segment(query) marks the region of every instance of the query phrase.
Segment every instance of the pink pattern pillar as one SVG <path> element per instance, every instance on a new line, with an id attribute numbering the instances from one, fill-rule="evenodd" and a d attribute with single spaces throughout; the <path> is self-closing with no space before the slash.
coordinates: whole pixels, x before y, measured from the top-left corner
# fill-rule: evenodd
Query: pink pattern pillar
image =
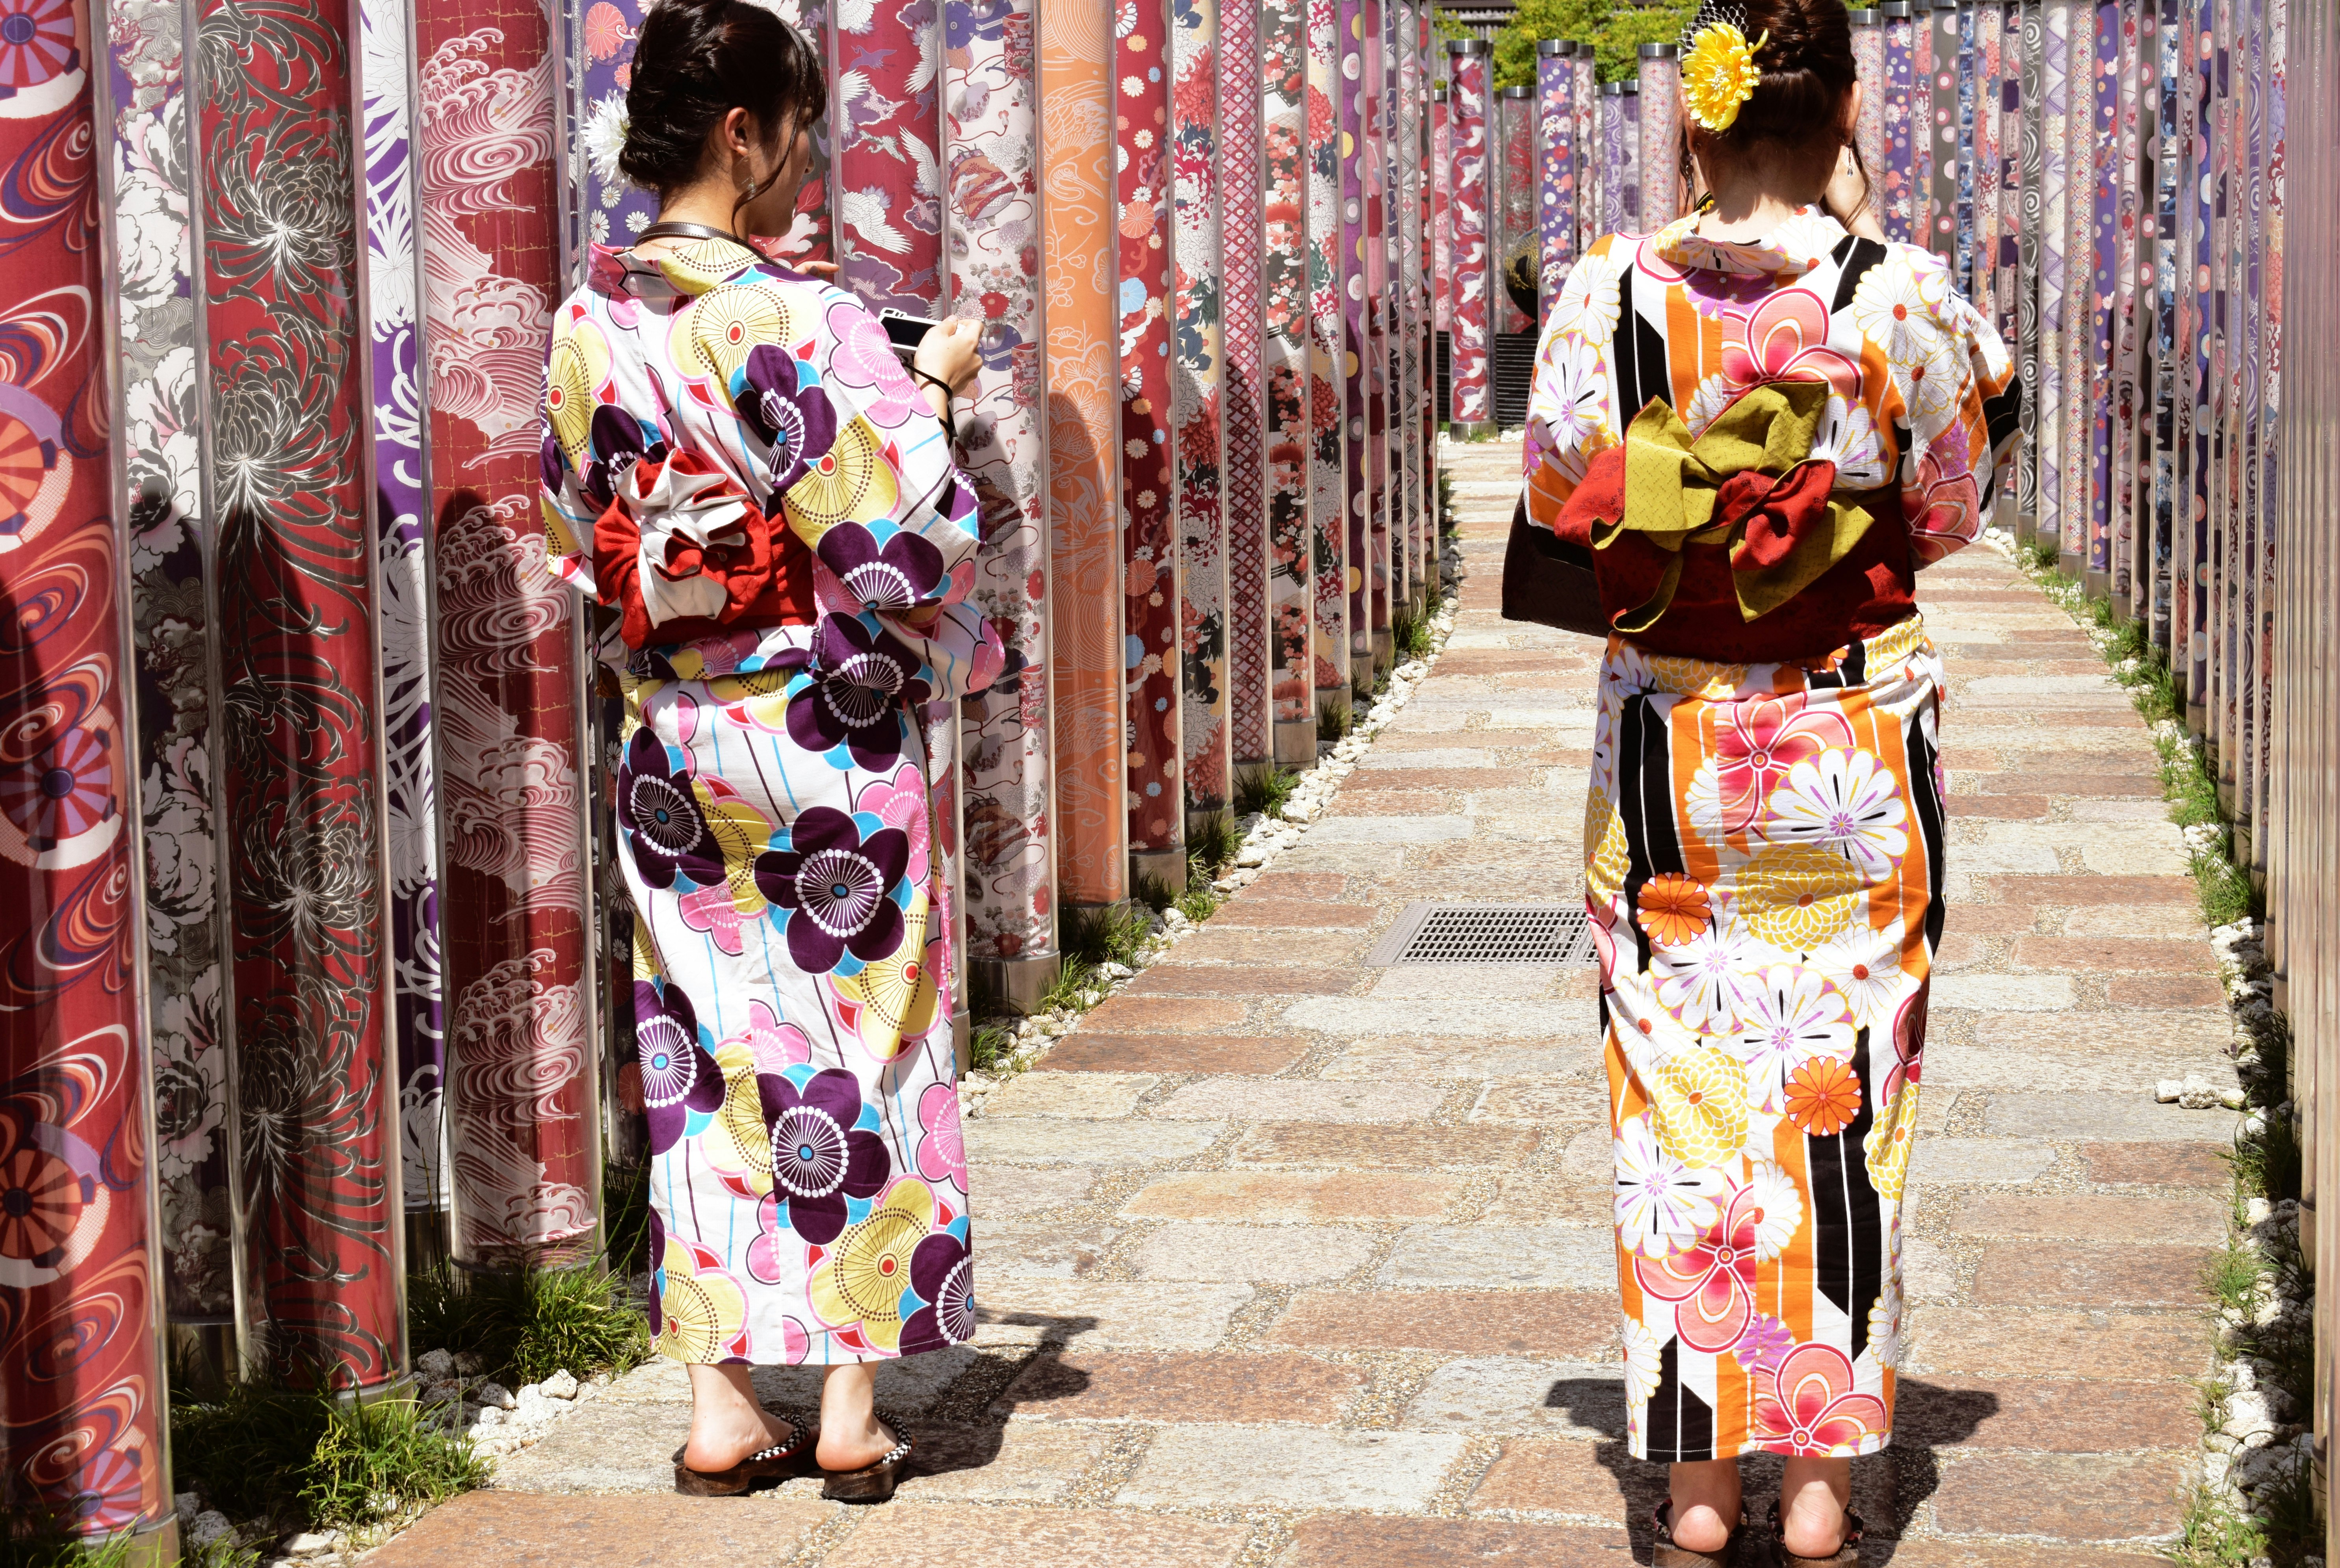
<path id="1" fill-rule="evenodd" d="M 1057 976 L 1054 858 L 1058 822 L 1051 809 L 1053 709 L 1047 622 L 1055 576 L 1048 552 L 1046 427 L 1040 402 L 1042 342 L 1038 162 L 1039 88 L 1035 65 L 1035 1 L 945 0 L 942 83 L 945 280 L 951 313 L 983 321 L 982 363 L 970 411 L 960 418 L 959 465 L 977 491 L 983 540 L 971 597 L 1003 639 L 1012 671 L 962 706 L 963 914 L 969 969 L 1010 1006 L 1028 1012 Z"/>
<path id="2" fill-rule="evenodd" d="M 1117 260 L 1124 562 L 1126 803 L 1132 877 L 1156 877 L 1175 889 L 1185 884 L 1179 653 L 1179 596 L 1174 503 L 1175 468 L 1171 386 L 1170 62 L 1168 0 L 1146 0 L 1120 8 L 1116 26 L 1113 134 L 1116 158 Z"/>
<path id="3" fill-rule="evenodd" d="M 1264 484 L 1269 554 L 1274 756 L 1278 764 L 1307 764 L 1316 756 L 1313 646 L 1314 601 L 1312 308 L 1311 181 L 1315 153 L 1309 135 L 1308 0 L 1261 0 L 1259 45 L 1263 126 L 1261 182 L 1263 206 L 1261 263 L 1266 463 Z"/>
<path id="4" fill-rule="evenodd" d="M 1450 91 L 1442 87 L 1433 92 L 1431 104 L 1433 120 L 1431 163 L 1433 192 L 1431 213 L 1433 299 L 1434 330 L 1441 332 L 1450 330 L 1453 279 L 1451 194 L 1453 157 L 1450 116 Z M 1447 413 L 1442 409 L 1438 415 L 1443 422 Z"/>
<path id="5" fill-rule="evenodd" d="M 1219 12 L 1218 99 L 1224 134 L 1218 154 L 1221 164 L 1223 421 L 1225 472 L 1227 701 L 1231 768 L 1238 772 L 1267 765 L 1274 758 L 1267 471 L 1268 438 L 1264 262 L 1265 94 L 1262 86 L 1260 27 L 1265 8 L 1256 0 L 1225 0 Z"/>
<path id="6" fill-rule="evenodd" d="M 1350 477 L 1344 387 L 1350 356 L 1344 297 L 1348 264 L 1344 258 L 1344 98 L 1339 0 L 1306 0 L 1308 213 L 1309 231 L 1311 495 L 1314 609 L 1312 715 L 1322 710 L 1348 710 L 1351 647 L 1347 631 L 1353 573 L 1363 566 L 1349 551 Z"/>
<path id="7" fill-rule="evenodd" d="M 1228 739 L 1227 541 L 1222 422 L 1225 354 L 1221 316 L 1223 264 L 1219 179 L 1218 9 L 1216 0 L 1178 0 L 1173 21 L 1171 157 L 1177 332 L 1172 366 L 1171 424 L 1175 433 L 1175 489 L 1180 609 L 1177 645 L 1181 670 L 1185 811 L 1196 819 L 1228 809 L 1234 789 Z"/>
<path id="8" fill-rule="evenodd" d="M 1854 8 L 1848 12 L 1855 65 L 1863 93 L 1855 124 L 1855 148 L 1870 183 L 1871 201 L 1882 220 L 1883 180 L 1886 164 L 1884 28 L 1880 13 L 1871 8 Z"/>
<path id="9" fill-rule="evenodd" d="M 138 860 L 130 603 L 124 591 L 129 531 L 116 507 L 105 236 L 92 144 L 113 144 L 90 65 L 106 61 L 104 24 L 80 3 L 11 15 L 42 24 L 15 52 L 14 114 L 0 120 L 0 167 L 57 181 L 45 204 L 0 204 L 0 242 L 9 259 L 0 281 L 0 313 L 22 324 L 5 350 L 0 427 L 14 458 L 0 512 L 0 575 L 8 605 L 0 637 L 0 1206 L 10 1217 L 0 1305 L 7 1359 L 0 1424 L 0 1474 L 12 1503 L 54 1508 L 69 1527 L 94 1538 L 132 1530 L 164 1562 L 177 1554 L 167 1452 L 149 1031 L 144 1005 L 145 882 Z"/>
<path id="10" fill-rule="evenodd" d="M 1573 143 L 1578 174 L 1576 204 L 1576 253 L 1581 257 L 1604 232 L 1600 223 L 1601 164 L 1597 132 L 1599 103 L 1598 62 L 1593 45 L 1580 41 L 1575 60 L 1573 84 L 1574 122 Z"/>
<path id="11" fill-rule="evenodd" d="M 1487 121 L 1490 104 L 1491 47 L 1484 40 L 1468 39 L 1449 42 L 1450 114 L 1453 141 L 1452 213 L 1453 258 L 1450 340 L 1451 421 L 1459 438 L 1492 433 L 1494 424 L 1489 359 L 1488 295 L 1492 279 L 1488 244 Z"/>
<path id="12" fill-rule="evenodd" d="M 1682 118 L 1679 45 L 1651 42 L 1639 46 L 1640 108 L 1638 160 L 1640 181 L 1639 223 L 1643 231 L 1653 232 L 1678 218 L 1687 203 L 1681 179 Z"/>

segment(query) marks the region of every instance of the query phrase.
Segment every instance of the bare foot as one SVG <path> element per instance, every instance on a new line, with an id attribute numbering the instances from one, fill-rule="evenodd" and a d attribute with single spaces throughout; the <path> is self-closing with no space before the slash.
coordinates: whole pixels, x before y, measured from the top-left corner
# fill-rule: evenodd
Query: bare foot
<path id="1" fill-rule="evenodd" d="M 1785 1546 L 1794 1555 L 1826 1559 L 1840 1551 L 1850 1525 L 1847 1516 L 1850 1476 L 1849 1461 L 1791 1457 L 1788 1460 L 1782 1480 L 1780 1510 Z"/>
<path id="2" fill-rule="evenodd" d="M 689 1468 L 707 1474 L 730 1469 L 752 1454 L 790 1441 L 796 1430 L 790 1422 L 764 1411 L 757 1402 L 745 1367 L 693 1365 L 690 1369 L 693 1397 L 692 1422 L 682 1461 Z"/>
<path id="3" fill-rule="evenodd" d="M 1735 1460 L 1677 1463 L 1671 1467 L 1671 1533 L 1674 1543 L 1689 1551 L 1712 1553 L 1721 1551 L 1740 1516 L 1740 1474 Z"/>
<path id="4" fill-rule="evenodd" d="M 820 1414 L 820 1430 L 815 1452 L 816 1462 L 826 1471 L 843 1472 L 863 1469 L 878 1462 L 895 1446 L 899 1438 L 877 1419 L 873 1409 L 874 1378 L 868 1365 L 849 1363 L 830 1368 L 825 1379 Z"/>

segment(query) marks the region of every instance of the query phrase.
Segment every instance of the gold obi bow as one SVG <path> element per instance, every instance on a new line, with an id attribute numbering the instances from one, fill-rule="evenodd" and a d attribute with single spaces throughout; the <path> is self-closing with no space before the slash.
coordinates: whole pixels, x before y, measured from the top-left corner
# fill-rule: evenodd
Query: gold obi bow
<path id="1" fill-rule="evenodd" d="M 1729 544 L 1740 612 L 1750 622 L 1786 603 L 1850 553 L 1874 521 L 1868 510 L 1833 499 L 1834 463 L 1810 458 L 1811 444 L 1832 390 L 1826 382 L 1800 380 L 1767 382 L 1740 395 L 1696 438 L 1667 402 L 1654 396 L 1632 420 L 1626 435 L 1621 518 L 1593 522 L 1593 548 L 1603 549 L 1629 531 L 1671 556 L 1649 601 L 1618 618 L 1616 630 L 1630 633 L 1647 630 L 1666 612 L 1678 588 L 1684 546 Z M 1756 539 L 1748 531 L 1760 517 L 1765 519 Z"/>

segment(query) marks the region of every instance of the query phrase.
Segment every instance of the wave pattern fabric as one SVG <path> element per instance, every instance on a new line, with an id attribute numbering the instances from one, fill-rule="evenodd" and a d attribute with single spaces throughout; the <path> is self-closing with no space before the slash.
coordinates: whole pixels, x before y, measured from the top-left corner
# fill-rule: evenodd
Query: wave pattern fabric
<path id="1" fill-rule="evenodd" d="M 945 434 L 895 359 L 875 318 L 851 295 L 709 241 L 656 262 L 597 248 L 590 280 L 555 314 L 544 436 L 546 541 L 558 576 L 593 592 L 592 523 L 631 464 L 688 451 L 718 470 L 812 553 L 812 622 L 738 630 L 623 656 L 624 743 L 617 786 L 619 867 L 634 907 L 635 1083 L 647 1115 L 651 1168 L 652 1327 L 661 1354 L 694 1363 L 824 1364 L 888 1358 L 964 1343 L 974 1328 L 967 1175 L 958 1116 L 936 812 L 927 784 L 923 708 L 987 686 L 1003 659 L 996 633 L 966 600 L 978 540 L 975 491 L 951 463 Z M 904 616 L 931 608 L 940 613 L 923 632 Z"/>

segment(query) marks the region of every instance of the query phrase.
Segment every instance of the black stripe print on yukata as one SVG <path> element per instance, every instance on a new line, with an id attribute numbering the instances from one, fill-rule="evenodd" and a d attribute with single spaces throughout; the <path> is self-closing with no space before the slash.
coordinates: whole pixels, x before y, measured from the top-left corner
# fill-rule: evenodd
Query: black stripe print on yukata
<path id="1" fill-rule="evenodd" d="M 1884 1242 L 1880 1200 L 1866 1169 L 1863 1144 L 1874 1123 L 1874 1097 L 1882 1077 L 1871 1078 L 1869 1028 L 1858 1030 L 1851 1066 L 1860 1087 L 1860 1107 L 1855 1120 L 1839 1133 L 1828 1136 L 1805 1136 L 1815 1235 L 1815 1281 L 1820 1292 L 1850 1319 L 1849 1355 L 1857 1358 L 1869 1341 L 1869 1315 L 1881 1288 Z"/>
<path id="2" fill-rule="evenodd" d="M 1660 1384 L 1645 1412 L 1642 1432 L 1650 1462 L 1695 1462 L 1714 1458 L 1714 1421 L 1712 1409 L 1700 1395 L 1682 1385 L 1680 1365 L 1681 1345 L 1678 1337 L 1668 1339 L 1661 1353 Z"/>
<path id="3" fill-rule="evenodd" d="M 1835 253 L 1842 262 L 1842 268 L 1829 310 L 1831 317 L 1848 309 L 1861 280 L 1869 270 L 1886 259 L 1889 253 L 1884 245 L 1867 238 L 1850 236 L 1849 248 L 1840 243 Z"/>
<path id="4" fill-rule="evenodd" d="M 1611 363 L 1618 387 L 1617 417 L 1626 425 L 1643 405 L 1638 363 L 1631 347 L 1636 313 L 1633 299 L 1634 269 L 1629 264 L 1621 270 L 1619 284 L 1619 315 L 1612 335 Z"/>
<path id="5" fill-rule="evenodd" d="M 1652 955 L 1646 929 L 1631 917 L 1642 886 L 1655 875 L 1686 870 L 1676 828 L 1670 749 L 1671 695 L 1636 694 L 1626 699 L 1622 706 L 1618 747 L 1618 804 L 1626 831 L 1629 861 L 1624 894 L 1638 957 L 1637 968 L 1646 973 Z"/>
<path id="6" fill-rule="evenodd" d="M 1946 861 L 1944 804 L 1938 792 L 1936 751 L 1926 736 L 1919 716 L 1914 714 L 1904 726 L 1907 769 L 1912 798 L 1913 825 L 1924 841 L 1928 871 L 1928 909 L 1924 919 L 1929 955 L 1938 948 L 1945 924 L 1946 906 L 1943 895 Z M 1938 704 L 1938 697 L 1929 697 L 1928 700 Z"/>
<path id="7" fill-rule="evenodd" d="M 1845 659 L 1833 670 L 1810 672 L 1807 679 L 1808 688 L 1816 690 L 1849 688 L 1865 684 L 1869 678 L 1866 670 L 1866 643 L 1857 638 L 1850 643 Z"/>

